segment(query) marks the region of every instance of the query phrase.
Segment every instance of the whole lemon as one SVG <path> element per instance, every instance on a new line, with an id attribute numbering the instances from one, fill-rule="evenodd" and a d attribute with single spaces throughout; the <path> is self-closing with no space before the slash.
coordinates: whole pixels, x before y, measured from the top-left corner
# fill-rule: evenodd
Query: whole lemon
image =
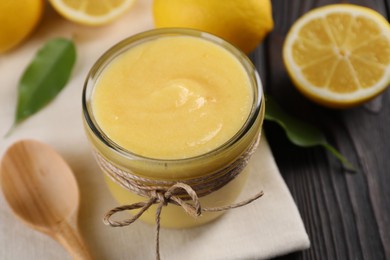
<path id="1" fill-rule="evenodd" d="M 174 27 L 198 29 L 218 36 L 228 41 L 246 53 L 248 53 L 255 49 L 256 47 L 273 28 L 272 10 L 270 0 L 174 0 L 154 0 L 153 5 L 153 13 L 155 26 L 158 28 L 169 27 Z"/>
<path id="2" fill-rule="evenodd" d="M 0 0 L 0 53 L 3 53 L 11 49 L 26 39 L 29 35 L 34 29 L 38 23 L 43 13 L 43 9 L 44 3 L 42 0 Z"/>

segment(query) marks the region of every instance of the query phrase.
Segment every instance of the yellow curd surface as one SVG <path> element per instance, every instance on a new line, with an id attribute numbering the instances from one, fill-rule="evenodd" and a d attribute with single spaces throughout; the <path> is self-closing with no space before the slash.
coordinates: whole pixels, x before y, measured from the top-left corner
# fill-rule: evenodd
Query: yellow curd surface
<path id="1" fill-rule="evenodd" d="M 253 96 L 248 76 L 243 67 L 235 57 L 226 50 L 203 39 L 189 36 L 172 36 L 153 40 L 139 45 L 127 51 L 117 58 L 107 67 L 98 80 L 93 96 L 93 111 L 98 124 L 108 137 L 119 145 L 133 153 L 151 158 L 166 159 L 188 158 L 209 152 L 224 143 L 237 133 L 247 119 L 251 109 Z"/>
<path id="2" fill-rule="evenodd" d="M 135 43 L 131 40 L 114 50 L 104 62 L 99 62 L 90 78 L 92 89 L 89 103 L 92 108 L 89 112 L 103 135 L 121 147 L 121 151 L 111 147 L 93 130 L 86 123 L 86 128 L 89 139 L 97 151 L 117 166 L 140 176 L 160 180 L 180 180 L 207 175 L 224 167 L 233 161 L 250 145 L 260 132 L 264 111 L 263 102 L 249 127 L 233 142 L 228 143 L 245 125 L 256 101 L 262 93 L 255 94 L 258 83 L 251 65 L 236 53 L 225 47 L 226 43 L 215 43 L 196 35 L 173 32 L 149 38 L 150 34 L 139 38 Z M 187 215 L 181 207 L 170 204 L 162 209 L 161 222 L 162 227 L 182 228 L 204 224 L 220 216 L 222 212 L 207 212 L 195 219 Z M 246 170 L 222 188 L 199 199 L 203 207 L 215 207 L 228 205 L 234 202 L 246 181 L 247 173 Z M 105 176 L 111 193 L 121 205 L 134 203 L 147 200 L 123 188 Z M 146 222 L 155 223 L 155 204 L 139 218 Z M 247 62 L 244 68 L 243 63 Z"/>

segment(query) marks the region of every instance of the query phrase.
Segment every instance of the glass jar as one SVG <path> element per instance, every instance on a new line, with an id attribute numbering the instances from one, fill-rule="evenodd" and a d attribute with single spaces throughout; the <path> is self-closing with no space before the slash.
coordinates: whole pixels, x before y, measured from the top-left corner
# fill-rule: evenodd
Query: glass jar
<path id="1" fill-rule="evenodd" d="M 264 114 L 264 101 L 262 85 L 255 68 L 246 55 L 227 42 L 217 37 L 204 32 L 187 29 L 155 29 L 128 38 L 115 45 L 99 58 L 90 71 L 85 83 L 82 98 L 85 130 L 88 138 L 94 150 L 98 153 L 108 162 L 116 167 L 125 171 L 129 171 L 138 176 L 151 179 L 165 181 L 178 181 L 205 176 L 220 170 L 235 160 L 251 146 L 260 135 Z M 199 38 L 209 41 L 223 48 L 233 55 L 245 70 L 249 79 L 253 98 L 249 115 L 245 122 L 236 134 L 223 144 L 206 153 L 189 158 L 171 159 L 162 159 L 150 158 L 137 154 L 122 147 L 108 137 L 97 123 L 92 106 L 94 89 L 101 73 L 109 66 L 111 62 L 131 48 L 152 40 L 173 35 L 182 35 Z M 223 212 L 204 212 L 200 217 L 194 218 L 187 215 L 181 207 L 169 204 L 161 211 L 161 227 L 180 228 L 201 225 L 217 218 Z M 199 199 L 202 207 L 215 207 L 228 205 L 234 202 L 244 186 L 248 174 L 245 169 L 240 174 L 221 188 Z M 113 196 L 121 205 L 134 203 L 147 200 L 147 199 L 125 189 L 105 175 L 105 179 Z M 155 216 L 156 204 L 149 209 L 139 219 L 149 223 L 155 223 Z"/>

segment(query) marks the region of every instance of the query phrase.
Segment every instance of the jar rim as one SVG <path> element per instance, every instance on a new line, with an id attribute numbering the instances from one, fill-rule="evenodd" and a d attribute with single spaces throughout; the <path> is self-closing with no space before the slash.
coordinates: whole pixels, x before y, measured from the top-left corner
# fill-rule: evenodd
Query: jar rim
<path id="1" fill-rule="evenodd" d="M 99 57 L 90 70 L 84 83 L 82 94 L 82 106 L 83 114 L 86 124 L 91 130 L 94 136 L 111 150 L 119 154 L 124 157 L 134 160 L 141 160 L 153 163 L 166 163 L 171 162 L 186 163 L 188 162 L 217 154 L 221 151 L 230 147 L 237 141 L 241 139 L 256 121 L 264 102 L 263 89 L 261 81 L 256 69 L 248 57 L 234 46 L 226 41 L 212 34 L 197 30 L 185 28 L 161 28 L 159 29 L 153 29 L 136 34 L 126 38 L 109 48 L 104 54 Z M 239 130 L 230 138 L 225 142 L 212 150 L 199 155 L 183 158 L 164 159 L 149 157 L 135 153 L 121 146 L 107 136 L 96 121 L 93 112 L 90 99 L 95 85 L 95 79 L 99 78 L 100 74 L 104 69 L 113 60 L 122 53 L 135 46 L 141 43 L 166 36 L 176 36 L 187 36 L 198 37 L 218 45 L 226 50 L 236 58 L 243 67 L 249 78 L 253 89 L 253 100 L 250 112 L 246 120 Z"/>

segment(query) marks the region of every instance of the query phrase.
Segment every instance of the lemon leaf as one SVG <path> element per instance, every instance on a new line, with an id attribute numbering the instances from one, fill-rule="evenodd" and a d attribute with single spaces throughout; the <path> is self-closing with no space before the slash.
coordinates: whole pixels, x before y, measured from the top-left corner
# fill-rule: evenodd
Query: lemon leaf
<path id="1" fill-rule="evenodd" d="M 13 126 L 10 131 L 21 122 L 37 112 L 53 100 L 65 86 L 69 78 L 76 59 L 76 49 L 74 43 L 70 40 L 62 38 L 56 38 L 49 41 L 40 49 L 38 51 L 35 57 L 25 70 L 19 82 L 18 89 L 18 96 L 17 107 Z"/>
<path id="2" fill-rule="evenodd" d="M 289 140 L 294 144 L 301 147 L 305 147 L 322 146 L 334 155 L 347 169 L 352 171 L 356 171 L 354 167 L 340 152 L 327 142 L 325 135 L 316 127 L 291 116 L 286 113 L 272 97 L 268 96 L 266 98 L 266 102 L 265 119 L 276 123 L 283 128 Z"/>

